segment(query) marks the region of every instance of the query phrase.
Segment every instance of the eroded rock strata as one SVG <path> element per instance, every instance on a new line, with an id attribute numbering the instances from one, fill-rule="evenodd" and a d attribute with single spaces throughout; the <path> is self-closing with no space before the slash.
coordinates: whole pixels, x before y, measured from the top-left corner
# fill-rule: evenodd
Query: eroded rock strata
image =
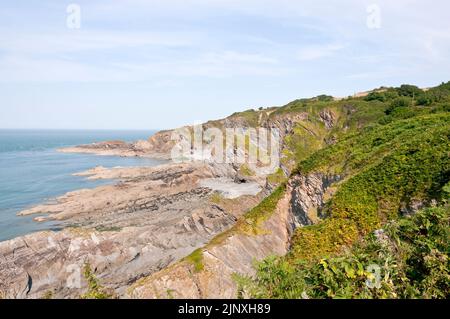
<path id="1" fill-rule="evenodd" d="M 58 199 L 56 203 L 41 205 L 20 214 L 46 214 L 45 219 L 56 219 L 68 227 L 59 232 L 40 232 L 0 243 L 0 290 L 5 298 L 40 298 L 49 293 L 56 298 L 78 298 L 86 289 L 86 282 L 83 277 L 83 266 L 88 262 L 102 284 L 119 297 L 124 295 L 127 287 L 138 280 L 164 268 L 202 246 L 216 235 L 232 227 L 240 216 L 260 201 L 260 194 L 240 196 L 238 202 L 224 198 L 219 204 L 211 200 L 215 193 L 212 189 L 199 186 L 199 181 L 235 173 L 229 168 L 200 164 L 169 164 L 154 168 L 118 168 L 110 170 L 98 168 L 84 173 L 92 178 L 121 178 L 117 184 L 69 193 Z"/>
<path id="2" fill-rule="evenodd" d="M 50 203 L 40 205 L 21 212 L 20 215 L 35 215 L 37 223 L 56 219 L 64 229 L 58 232 L 39 232 L 0 243 L 0 296 L 6 298 L 40 298 L 50 295 L 55 298 L 78 298 L 86 291 L 87 282 L 83 275 L 83 266 L 88 263 L 101 284 L 116 297 L 151 298 L 236 298 L 236 284 L 232 278 L 233 273 L 254 274 L 253 262 L 269 255 L 284 255 L 289 248 L 291 234 L 296 227 L 316 222 L 313 211 L 319 210 L 329 182 L 323 176 L 309 176 L 303 181 L 293 181 L 288 185 L 286 193 L 271 216 L 261 226 L 261 231 L 255 234 L 232 232 L 219 242 L 213 240 L 219 235 L 233 228 L 246 212 L 260 203 L 274 188 L 264 175 L 245 174 L 236 165 L 192 162 L 183 164 L 170 163 L 152 168 L 97 168 L 76 174 L 91 179 L 116 179 L 113 184 L 69 193 Z M 134 143 L 105 142 L 65 149 L 60 151 L 122 156 L 147 156 L 157 158 L 168 158 L 175 143 L 172 139 L 174 131 L 161 131 L 148 140 Z M 270 111 L 262 111 L 255 124 L 263 127 L 279 129 L 283 143 L 299 122 L 308 120 L 308 113 L 292 115 L 279 114 L 269 119 Z M 224 120 L 205 123 L 204 129 L 217 126 L 229 128 L 248 126 L 248 119 L 230 117 Z M 202 255 L 202 271 L 196 271 L 195 266 L 184 258 L 199 249 Z M 321 119 L 330 128 L 334 125 L 335 115 L 325 112 Z M 283 164 L 283 170 L 289 174 L 290 167 Z"/>
<path id="3" fill-rule="evenodd" d="M 214 240 L 200 250 L 201 256 L 201 269 L 189 260 L 183 260 L 165 269 L 135 283 L 127 291 L 127 297 L 152 299 L 167 298 L 204 298 L 208 299 L 223 298 L 237 298 L 237 282 L 232 278 L 234 274 L 251 275 L 255 274 L 254 263 L 271 255 L 282 256 L 286 254 L 290 247 L 290 239 L 295 228 L 309 225 L 318 221 L 316 212 L 322 209 L 328 192 L 332 189 L 332 185 L 339 180 L 335 177 L 328 177 L 318 174 L 311 174 L 306 176 L 299 176 L 290 180 L 288 184 L 284 195 L 269 218 L 261 225 L 256 233 L 248 234 L 237 231 L 231 232 L 223 238 Z"/>

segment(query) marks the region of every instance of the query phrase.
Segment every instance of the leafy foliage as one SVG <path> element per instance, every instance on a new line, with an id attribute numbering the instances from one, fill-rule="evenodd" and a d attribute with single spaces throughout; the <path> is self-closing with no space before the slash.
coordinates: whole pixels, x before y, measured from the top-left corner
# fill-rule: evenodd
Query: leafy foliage
<path id="1" fill-rule="evenodd" d="M 186 260 L 194 265 L 194 269 L 196 272 L 200 272 L 204 269 L 203 258 L 203 253 L 201 249 L 197 249 L 190 255 L 186 258 Z"/>
<path id="2" fill-rule="evenodd" d="M 85 263 L 84 268 L 84 277 L 88 284 L 88 290 L 85 294 L 81 296 L 81 299 L 109 299 L 113 297 L 111 293 L 110 295 L 100 284 L 94 273 L 92 272 L 91 267 L 89 263 Z"/>
<path id="3" fill-rule="evenodd" d="M 323 209 L 322 214 L 325 218 L 321 223 L 297 229 L 293 237 L 290 253 L 282 258 L 271 257 L 257 265 L 258 273 L 256 279 L 236 276 L 241 297 L 270 298 L 448 298 L 450 281 L 448 260 L 449 242 L 449 211 L 450 187 L 450 82 L 428 90 L 422 90 L 414 86 L 404 85 L 399 88 L 381 88 L 364 97 L 324 103 L 316 100 L 297 100 L 276 111 L 280 114 L 287 112 L 308 112 L 308 119 L 286 139 L 287 149 L 292 150 L 299 163 L 292 174 L 308 174 L 316 172 L 339 178 L 340 182 L 335 185 L 336 190 Z M 337 119 L 334 128 L 325 130 L 319 118 L 321 110 L 331 110 Z M 418 206 L 429 206 L 434 202 L 443 202 L 444 207 L 426 209 L 414 216 L 398 219 L 402 215 L 414 213 Z M 327 142 L 334 137 L 335 143 Z"/>
<path id="4" fill-rule="evenodd" d="M 313 261 L 298 260 L 294 262 L 285 258 L 271 257 L 257 265 L 257 279 L 252 279 L 247 277 L 235 276 L 240 288 L 239 295 L 257 298 L 448 298 L 450 294 L 450 276 L 448 255 L 450 247 L 450 210 L 448 206 L 426 209 L 416 215 L 389 223 L 385 229 L 369 235 L 357 245 L 339 256 Z"/>
<path id="5" fill-rule="evenodd" d="M 292 253 L 295 258 L 307 259 L 318 258 L 341 251 L 344 246 L 350 245 L 360 237 L 379 227 L 386 221 L 397 217 L 399 211 L 408 211 L 412 200 L 426 202 L 441 196 L 441 189 L 450 178 L 450 125 L 450 114 L 437 114 L 399 121 L 383 126 L 368 128 L 363 133 L 351 137 L 336 145 L 317 152 L 307 160 L 302 162 L 295 173 L 306 174 L 315 171 L 346 177 L 328 204 L 326 212 L 329 218 L 320 224 L 310 227 L 298 229 L 294 236 Z"/>

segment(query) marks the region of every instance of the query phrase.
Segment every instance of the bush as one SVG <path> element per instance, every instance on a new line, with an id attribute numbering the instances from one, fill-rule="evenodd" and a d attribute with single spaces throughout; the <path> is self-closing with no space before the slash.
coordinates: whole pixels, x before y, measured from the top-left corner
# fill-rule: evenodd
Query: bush
<path id="1" fill-rule="evenodd" d="M 412 104 L 412 100 L 409 98 L 404 97 L 400 97 L 393 100 L 390 104 L 385 113 L 388 115 L 392 114 L 396 109 L 401 108 L 406 108 L 411 106 Z"/>
<path id="2" fill-rule="evenodd" d="M 424 94 L 418 98 L 416 102 L 417 105 L 424 106 L 428 106 L 432 104 L 433 102 L 432 98 L 428 95 L 430 94 Z"/>
<path id="3" fill-rule="evenodd" d="M 293 262 L 283 258 L 271 257 L 258 264 L 256 280 L 248 277 L 235 276 L 238 283 L 240 296 L 249 296 L 253 298 L 281 298 L 286 299 L 311 298 L 450 298 L 450 274 L 448 264 L 448 253 L 450 249 L 450 208 L 446 207 L 426 209 L 411 218 L 405 218 L 387 225 L 384 230 L 380 230 L 368 236 L 352 249 L 338 256 L 310 262 L 299 260 Z"/>
<path id="4" fill-rule="evenodd" d="M 109 299 L 113 297 L 112 294 L 107 293 L 105 288 L 104 288 L 99 284 L 98 280 L 95 275 L 92 271 L 89 263 L 84 264 L 84 272 L 83 272 L 86 282 L 87 280 L 88 286 L 88 290 L 85 294 L 81 296 L 81 299 Z"/>
<path id="5" fill-rule="evenodd" d="M 423 94 L 423 90 L 422 90 L 416 86 L 412 85 L 401 85 L 400 88 L 397 89 L 398 94 L 401 96 L 415 98 Z"/>
<path id="6" fill-rule="evenodd" d="M 386 95 L 384 93 L 380 92 L 371 92 L 363 99 L 366 101 L 376 101 L 385 102 L 387 99 Z"/>

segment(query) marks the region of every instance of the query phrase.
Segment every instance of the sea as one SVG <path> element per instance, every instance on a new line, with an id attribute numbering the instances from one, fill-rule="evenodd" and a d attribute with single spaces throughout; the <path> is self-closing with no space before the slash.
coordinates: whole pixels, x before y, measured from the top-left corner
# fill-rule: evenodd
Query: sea
<path id="1" fill-rule="evenodd" d="M 161 164 L 164 161 L 154 159 L 133 157 L 101 156 L 86 154 L 70 154 L 56 152 L 59 148 L 112 140 L 120 140 L 129 142 L 147 138 L 154 134 L 155 130 L 141 131 L 135 131 L 41 130 L 0 130 L 0 242 L 19 236 L 42 230 L 56 230 L 61 229 L 57 222 L 50 222 L 38 223 L 33 220 L 34 216 L 17 216 L 17 213 L 25 209 L 50 201 L 68 192 L 80 189 L 92 188 L 109 183 L 113 183 L 113 180 L 90 181 L 83 177 L 72 176 L 73 174 L 99 166 L 103 166 L 108 168 L 117 167 L 154 166 Z"/>

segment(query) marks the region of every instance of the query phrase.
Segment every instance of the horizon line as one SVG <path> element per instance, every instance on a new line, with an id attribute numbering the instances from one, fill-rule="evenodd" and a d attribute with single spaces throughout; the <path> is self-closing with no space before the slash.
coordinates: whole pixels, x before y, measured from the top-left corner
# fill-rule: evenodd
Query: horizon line
<path id="1" fill-rule="evenodd" d="M 0 130 L 5 130 L 3 131 L 10 130 L 31 130 L 38 130 L 59 131 L 156 131 L 167 130 L 167 128 L 165 129 L 159 128 L 145 129 L 137 128 L 139 129 L 133 128 L 134 129 L 122 128 L 100 128 L 96 129 L 90 128 L 1 128 L 0 126 Z"/>

